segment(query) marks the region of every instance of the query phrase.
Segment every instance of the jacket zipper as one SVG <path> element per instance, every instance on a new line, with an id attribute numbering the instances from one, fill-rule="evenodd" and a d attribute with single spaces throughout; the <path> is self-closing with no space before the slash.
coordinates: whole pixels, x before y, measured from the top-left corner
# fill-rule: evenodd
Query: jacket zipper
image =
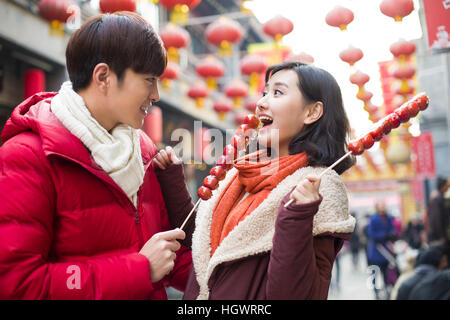
<path id="1" fill-rule="evenodd" d="M 133 205 L 133 210 L 134 218 L 138 234 L 139 242 L 139 248 L 141 249 L 144 245 L 144 241 L 142 229 L 140 221 L 140 217 L 138 209 L 134 208 L 134 206 Z M 139 201 L 139 196 L 138 198 L 138 203 Z"/>
<path id="2" fill-rule="evenodd" d="M 124 192 L 124 191 L 109 181 L 105 181 L 109 184 L 123 194 L 124 194 L 130 204 L 138 234 L 140 248 L 142 248 L 145 243 L 144 244 L 144 240 L 140 219 L 139 212 L 138 212 L 140 196 L 139 197 L 139 192 L 138 190 L 137 201 L 137 209 L 128 197 Z M 84 168 L 98 177 L 98 175 L 94 172 L 98 171 L 98 170 L 88 166 L 85 164 L 79 161 L 67 156 L 54 152 L 51 153 L 74 162 L 78 164 Z M 146 171 L 145 169 L 144 176 L 145 176 Z M 99 177 L 103 180 L 105 180 L 103 178 Z"/>

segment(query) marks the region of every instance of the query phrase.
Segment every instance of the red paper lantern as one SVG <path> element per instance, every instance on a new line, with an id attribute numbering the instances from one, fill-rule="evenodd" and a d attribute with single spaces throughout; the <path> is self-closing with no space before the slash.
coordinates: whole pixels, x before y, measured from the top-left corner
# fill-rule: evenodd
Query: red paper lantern
<path id="1" fill-rule="evenodd" d="M 223 63 L 219 60 L 213 56 L 209 56 L 196 65 L 196 73 L 200 76 L 206 79 L 206 83 L 210 89 L 217 89 L 216 78 L 222 77 L 225 71 L 225 67 Z"/>
<path id="2" fill-rule="evenodd" d="M 70 16 L 74 15 L 79 10 L 78 6 L 73 3 L 69 0 L 41 0 L 38 5 L 38 10 L 41 17 L 51 22 L 51 28 L 50 30 L 52 34 L 64 34 L 63 24 L 66 23 Z"/>
<path id="3" fill-rule="evenodd" d="M 358 70 L 353 74 L 350 77 L 350 82 L 356 85 L 361 86 L 362 86 L 370 80 L 370 77 L 366 74 Z"/>
<path id="4" fill-rule="evenodd" d="M 284 61 L 293 62 L 298 62 L 310 64 L 314 63 L 314 58 L 310 55 L 304 52 L 300 52 L 299 54 L 292 54 Z"/>
<path id="5" fill-rule="evenodd" d="M 415 90 L 413 81 L 411 80 L 406 79 L 402 79 L 402 81 L 395 81 L 392 85 L 392 91 L 399 95 L 401 95 L 405 97 L 410 95 L 414 93 Z"/>
<path id="6" fill-rule="evenodd" d="M 409 79 L 413 77 L 415 73 L 415 68 L 412 66 L 408 64 L 397 64 L 397 65 L 393 70 L 392 74 L 395 78 L 400 79 Z"/>
<path id="7" fill-rule="evenodd" d="M 248 114 L 247 112 L 240 112 L 236 114 L 235 115 L 234 120 L 237 125 L 239 125 L 243 124 L 245 119 Z"/>
<path id="8" fill-rule="evenodd" d="M 251 93 L 256 93 L 258 86 L 259 82 L 260 74 L 265 73 L 268 67 L 268 64 L 266 60 L 263 56 L 255 54 L 249 54 L 242 59 L 241 64 L 241 73 L 249 76 L 249 85 Z"/>
<path id="9" fill-rule="evenodd" d="M 380 5 L 380 11 L 387 16 L 394 18 L 395 21 L 400 22 L 403 18 L 411 13 L 414 9 L 414 5 L 413 0 L 383 0 Z"/>
<path id="10" fill-rule="evenodd" d="M 225 17 L 221 17 L 216 21 L 208 25 L 205 31 L 205 35 L 207 40 L 212 44 L 219 47 L 219 54 L 222 56 L 230 56 L 232 52 L 232 44 L 236 43 L 242 39 L 243 32 L 242 28 L 239 23 L 235 21 Z"/>
<path id="11" fill-rule="evenodd" d="M 278 15 L 266 22 L 263 26 L 263 32 L 272 37 L 273 37 L 275 42 L 277 43 L 281 41 L 282 37 L 291 32 L 292 32 L 294 26 L 292 22 L 288 19 L 280 15 Z"/>
<path id="12" fill-rule="evenodd" d="M 226 96 L 233 99 L 233 101 L 235 108 L 239 107 L 242 103 L 242 98 L 246 97 L 248 94 L 249 88 L 247 84 L 243 81 L 238 78 L 233 80 L 225 87 L 224 92 Z"/>
<path id="13" fill-rule="evenodd" d="M 159 34 L 164 45 L 168 52 L 169 60 L 171 61 L 178 62 L 179 60 L 178 50 L 187 46 L 190 44 L 190 36 L 188 32 L 183 28 L 171 23 L 170 23 L 162 30 L 161 30 Z"/>
<path id="14" fill-rule="evenodd" d="M 390 46 L 390 50 L 394 57 L 401 58 L 406 61 L 406 57 L 412 54 L 416 51 L 416 46 L 413 42 L 407 41 L 403 39 L 400 39 L 400 40 L 394 43 Z"/>
<path id="15" fill-rule="evenodd" d="M 160 77 L 160 79 L 162 82 L 164 87 L 168 88 L 170 85 L 171 81 L 179 78 L 180 71 L 178 65 L 172 62 L 168 62 L 167 66 L 164 72 Z"/>
<path id="16" fill-rule="evenodd" d="M 370 101 L 374 94 L 368 91 L 363 90 L 362 92 L 358 92 L 356 96 L 358 99 L 364 101 L 362 102 L 366 102 Z"/>
<path id="17" fill-rule="evenodd" d="M 49 21 L 58 21 L 64 23 L 68 20 L 67 19 L 74 13 L 69 8 L 75 4 L 68 0 L 41 0 L 38 5 L 38 9 L 40 16 Z"/>
<path id="18" fill-rule="evenodd" d="M 353 47 L 354 46 L 349 46 L 348 48 L 342 51 L 339 55 L 340 59 L 344 61 L 345 62 L 349 63 L 350 66 L 352 66 L 363 57 L 363 53 L 361 49 Z"/>
<path id="19" fill-rule="evenodd" d="M 158 144 L 162 142 L 163 126 L 162 111 L 159 107 L 155 106 L 153 106 L 152 110 L 149 115 L 146 116 L 144 120 L 143 130 L 152 140 L 155 144 Z"/>
<path id="20" fill-rule="evenodd" d="M 24 77 L 24 99 L 25 99 L 37 93 L 41 92 L 45 92 L 45 72 L 39 69 L 30 69 L 25 72 Z"/>
<path id="21" fill-rule="evenodd" d="M 104 13 L 113 13 L 119 11 L 128 11 L 135 12 L 136 10 L 136 0 L 100 0 L 99 4 L 101 12 Z"/>
<path id="22" fill-rule="evenodd" d="M 329 12 L 326 16 L 325 20 L 327 24 L 334 27 L 338 27 L 343 31 L 347 29 L 347 25 L 352 22 L 354 18 L 354 14 L 351 10 L 341 6 L 337 6 Z"/>
<path id="23" fill-rule="evenodd" d="M 213 105 L 213 109 L 217 112 L 218 112 L 218 116 L 221 121 L 224 121 L 225 119 L 226 113 L 231 111 L 233 108 L 233 104 L 231 100 L 225 97 L 222 97 L 215 101 Z"/>
<path id="24" fill-rule="evenodd" d="M 259 102 L 260 97 L 255 96 L 251 96 L 246 100 L 245 105 L 245 109 L 253 113 L 256 111 L 257 105 L 258 100 Z"/>
<path id="25" fill-rule="evenodd" d="M 159 0 L 159 3 L 169 11 L 170 11 L 170 18 L 171 22 L 178 24 L 185 24 L 188 20 L 189 11 L 198 5 L 202 0 Z"/>
<path id="26" fill-rule="evenodd" d="M 199 109 L 203 107 L 204 98 L 208 97 L 209 96 L 209 92 L 207 87 L 204 81 L 199 80 L 199 81 L 194 82 L 192 86 L 189 88 L 188 92 L 188 96 L 196 101 L 196 105 Z"/>

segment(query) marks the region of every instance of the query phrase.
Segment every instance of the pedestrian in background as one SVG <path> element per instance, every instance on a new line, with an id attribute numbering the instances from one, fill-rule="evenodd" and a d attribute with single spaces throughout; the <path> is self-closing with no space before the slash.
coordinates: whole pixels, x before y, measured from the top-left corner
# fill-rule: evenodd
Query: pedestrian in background
<path id="1" fill-rule="evenodd" d="M 427 240 L 430 245 L 437 243 L 443 245 L 445 254 L 450 258 L 450 238 L 448 233 L 450 209 L 446 205 L 444 194 L 446 193 L 450 186 L 448 179 L 441 177 L 437 177 L 437 193 L 429 201 L 427 209 L 428 223 L 428 229 Z"/>
<path id="2" fill-rule="evenodd" d="M 368 245 L 368 261 L 369 265 L 374 265 L 378 266 L 382 274 L 384 282 L 384 290 L 386 295 L 389 296 L 388 289 L 388 271 L 389 261 L 385 254 L 381 252 L 378 246 L 382 246 L 383 251 L 391 252 L 391 249 L 389 245 L 396 237 L 396 231 L 393 222 L 393 217 L 387 213 L 384 202 L 376 202 L 376 212 L 371 216 L 367 227 Z M 374 284 L 374 288 L 376 299 L 380 299 L 379 290 Z"/>
<path id="3" fill-rule="evenodd" d="M 415 212 L 412 216 L 411 220 L 408 222 L 407 227 L 403 232 L 402 237 L 408 244 L 410 248 L 417 249 L 421 249 L 424 244 L 424 225 L 419 214 Z"/>
<path id="4" fill-rule="evenodd" d="M 434 283 L 434 281 L 426 280 L 429 276 L 433 275 L 447 266 L 447 258 L 442 251 L 442 246 L 437 247 L 431 247 L 420 252 L 416 259 L 414 273 L 402 283 L 399 287 L 396 299 L 399 300 L 414 300 L 414 295 L 420 295 L 422 298 L 431 297 L 431 291 L 435 290 L 439 291 L 439 283 Z M 429 289 L 424 289 L 426 285 Z M 425 280 L 424 284 L 420 283 Z M 450 286 L 446 289 L 450 290 Z"/>

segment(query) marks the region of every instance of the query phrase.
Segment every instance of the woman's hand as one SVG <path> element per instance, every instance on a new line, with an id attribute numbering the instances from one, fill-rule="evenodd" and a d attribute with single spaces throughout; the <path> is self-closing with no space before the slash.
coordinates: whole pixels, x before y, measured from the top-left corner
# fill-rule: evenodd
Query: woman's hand
<path id="1" fill-rule="evenodd" d="M 294 200 L 296 204 L 305 204 L 310 203 L 316 201 L 320 199 L 319 193 L 320 179 L 312 176 L 308 176 L 298 184 L 294 190 L 291 194 L 290 198 Z"/>
<path id="2" fill-rule="evenodd" d="M 157 166 L 158 167 L 163 170 L 167 169 L 170 165 L 175 164 L 180 164 L 183 162 L 176 155 L 173 149 L 169 146 L 166 147 L 166 148 L 159 151 L 159 152 L 154 158 L 152 162 L 153 167 Z"/>

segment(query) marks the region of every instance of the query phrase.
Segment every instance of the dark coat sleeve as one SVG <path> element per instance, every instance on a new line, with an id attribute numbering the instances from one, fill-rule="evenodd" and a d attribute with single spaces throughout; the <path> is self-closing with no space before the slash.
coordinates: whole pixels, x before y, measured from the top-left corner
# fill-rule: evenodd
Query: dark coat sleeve
<path id="1" fill-rule="evenodd" d="M 166 207 L 170 223 L 173 228 L 179 228 L 183 223 L 185 219 L 194 206 L 192 202 L 191 196 L 186 185 L 185 180 L 184 172 L 182 164 L 177 165 L 173 164 L 164 170 L 155 167 L 155 173 L 160 184 Z M 195 222 L 196 210 L 191 216 L 183 229 L 186 234 L 186 238 L 181 243 L 186 246 L 191 248 L 192 240 L 192 236 L 195 226 Z"/>
<path id="2" fill-rule="evenodd" d="M 293 204 L 284 209 L 284 205 L 289 201 L 290 192 L 283 200 L 280 206 L 276 222 L 273 243 L 268 270 L 268 279 L 266 287 L 267 299 L 326 299 L 328 295 L 328 290 L 331 277 L 331 272 L 336 255 L 343 245 L 344 239 L 339 237 L 340 234 L 329 234 L 312 237 L 313 219 L 323 198 L 311 203 L 299 205 Z"/>

